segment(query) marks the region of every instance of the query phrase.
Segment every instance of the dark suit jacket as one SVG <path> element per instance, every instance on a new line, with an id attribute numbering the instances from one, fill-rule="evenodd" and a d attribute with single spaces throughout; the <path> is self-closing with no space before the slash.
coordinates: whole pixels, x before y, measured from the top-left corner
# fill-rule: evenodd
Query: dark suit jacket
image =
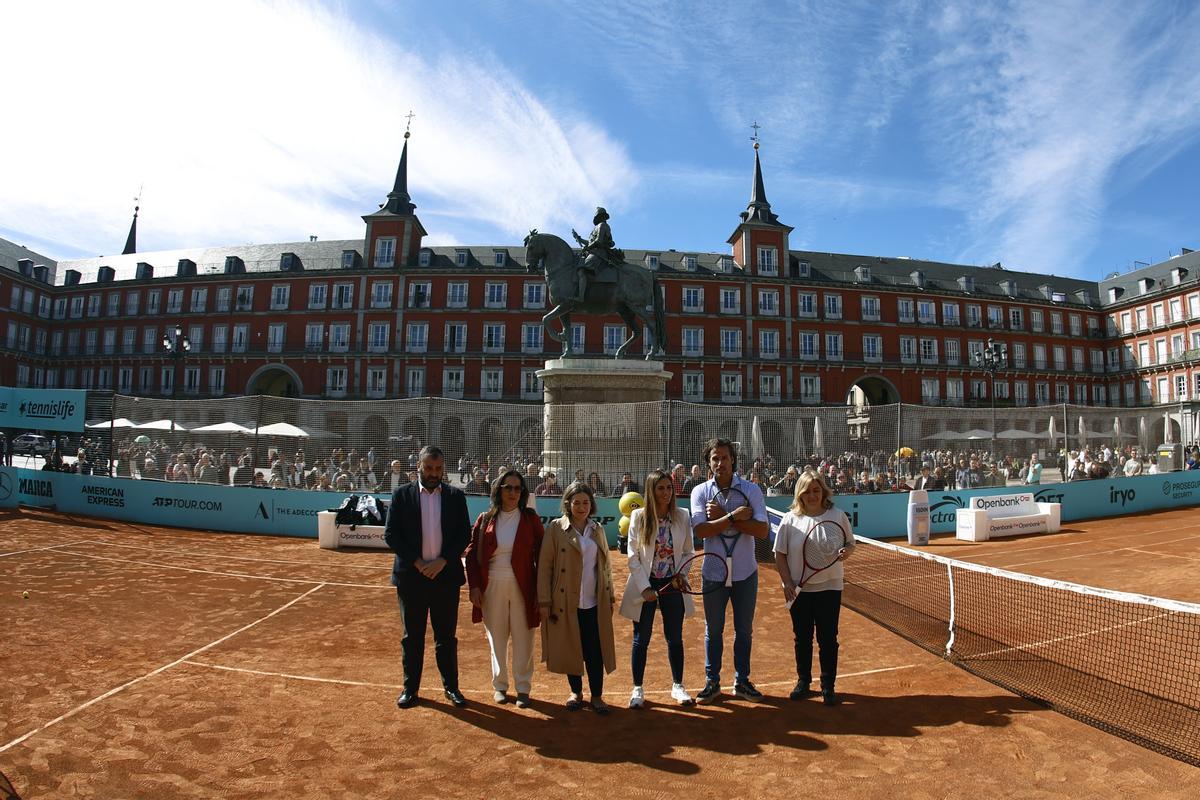
<path id="1" fill-rule="evenodd" d="M 391 584 L 400 588 L 408 575 L 416 572 L 414 562 L 421 558 L 422 532 L 418 481 L 400 487 L 394 492 L 385 530 L 385 541 L 395 555 Z M 471 527 L 465 495 L 461 490 L 443 483 L 441 487 L 441 513 L 442 547 L 440 556 L 447 561 L 442 573 L 457 586 L 465 584 L 465 575 L 461 557 L 470 540 Z"/>

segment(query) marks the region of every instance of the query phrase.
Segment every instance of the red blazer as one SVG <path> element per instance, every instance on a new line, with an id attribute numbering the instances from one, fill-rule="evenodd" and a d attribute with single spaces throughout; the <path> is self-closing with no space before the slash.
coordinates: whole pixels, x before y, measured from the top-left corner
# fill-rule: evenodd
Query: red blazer
<path id="1" fill-rule="evenodd" d="M 537 604 L 537 561 L 544 533 L 544 529 L 539 515 L 528 507 L 522 509 L 511 557 L 511 562 L 514 575 L 525 602 L 528 627 L 535 628 L 541 623 Z M 488 521 L 489 511 L 480 515 L 473 526 L 470 542 L 463 554 L 465 562 L 469 589 L 478 589 L 485 594 L 488 582 L 488 566 L 497 549 L 497 543 L 494 519 Z M 482 608 L 472 605 L 472 623 L 482 623 Z"/>

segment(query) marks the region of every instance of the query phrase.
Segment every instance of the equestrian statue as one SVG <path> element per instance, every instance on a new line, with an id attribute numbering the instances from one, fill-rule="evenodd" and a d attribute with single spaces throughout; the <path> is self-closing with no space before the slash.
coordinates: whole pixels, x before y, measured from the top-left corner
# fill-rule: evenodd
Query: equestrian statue
<path id="1" fill-rule="evenodd" d="M 550 339 L 563 343 L 562 358 L 576 356 L 572 341 L 570 317 L 573 313 L 606 314 L 617 313 L 632 333 L 616 351 L 615 358 L 624 358 L 642 334 L 643 325 L 649 330 L 651 342 L 645 360 L 665 355 L 665 315 L 661 292 L 655 274 L 647 268 L 626 262 L 622 251 L 616 248 L 609 225 L 607 210 L 596 208 L 591 236 L 585 241 L 575 230 L 571 232 L 583 251 L 579 255 L 562 238 L 532 230 L 524 241 L 527 252 L 527 269 L 532 273 L 542 270 L 545 276 L 551 309 L 541 320 Z M 557 330 L 551 322 L 557 322 L 561 329 Z"/>

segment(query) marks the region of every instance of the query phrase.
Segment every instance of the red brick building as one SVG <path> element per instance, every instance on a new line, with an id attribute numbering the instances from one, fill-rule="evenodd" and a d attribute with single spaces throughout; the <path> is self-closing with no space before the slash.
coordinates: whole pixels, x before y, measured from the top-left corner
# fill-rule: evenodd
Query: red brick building
<path id="1" fill-rule="evenodd" d="M 407 188 L 407 142 L 392 190 L 378 210 L 364 216 L 364 239 L 188 249 L 49 263 L 0 248 L 0 385 L 110 389 L 125 394 L 198 397 L 262 394 L 328 398 L 432 396 L 541 402 L 536 371 L 559 350 L 539 324 L 548 303 L 543 279 L 527 270 L 523 246 L 429 247 Z M 856 386 L 869 401 L 961 405 L 989 402 L 992 391 L 999 406 L 1062 403 L 1127 406 L 1179 401 L 1200 390 L 1200 259 L 1194 253 L 1098 282 L 1006 270 L 894 258 L 800 251 L 789 248 L 790 229 L 770 208 L 756 150 L 751 200 L 728 238 L 730 253 L 626 250 L 626 258 L 656 272 L 667 310 L 669 398 L 713 403 L 842 405 Z M 618 318 L 581 317 L 572 331 L 585 354 L 612 353 L 626 333 Z M 1007 346 L 1008 363 L 992 385 L 970 356 L 990 339 Z M 177 359 L 166 352 L 162 340 L 180 329 L 191 349 Z"/>

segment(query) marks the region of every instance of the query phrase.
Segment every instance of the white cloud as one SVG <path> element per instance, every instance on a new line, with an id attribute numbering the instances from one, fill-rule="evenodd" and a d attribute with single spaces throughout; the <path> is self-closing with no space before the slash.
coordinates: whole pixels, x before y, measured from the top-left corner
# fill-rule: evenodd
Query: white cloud
<path id="1" fill-rule="evenodd" d="M 8 229 L 98 254 L 117 252 L 124 241 L 137 186 L 146 182 L 139 231 L 141 249 L 233 243 L 360 237 L 364 227 L 358 215 L 371 212 L 391 188 L 408 110 L 415 112 L 409 162 L 409 187 L 434 244 L 456 241 L 437 210 L 440 205 L 511 235 L 587 217 L 599 196 L 619 205 L 638 178 L 622 146 L 572 109 L 549 108 L 489 55 L 440 52 L 435 62 L 424 61 L 403 48 L 406 37 L 428 35 L 419 31 L 392 32 L 394 43 L 365 30 L 334 9 L 302 2 L 116 3 L 5 4 L 0 10 L 0 29 L 23 32 L 6 40 L 6 63 L 32 65 L 19 76 L 6 69 L 3 88 L 10 121 L 0 132 L 5 190 L 0 196 L 0 216 Z"/>

